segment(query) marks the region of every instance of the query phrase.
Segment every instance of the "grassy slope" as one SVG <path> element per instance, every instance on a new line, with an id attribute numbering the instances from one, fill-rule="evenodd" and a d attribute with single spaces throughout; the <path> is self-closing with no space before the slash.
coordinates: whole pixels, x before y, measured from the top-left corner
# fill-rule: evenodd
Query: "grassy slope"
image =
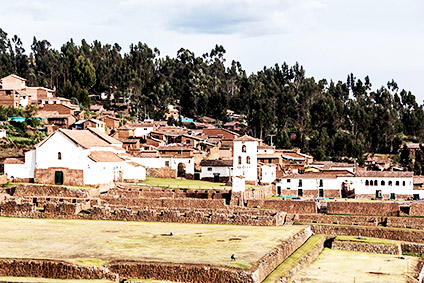
<path id="1" fill-rule="evenodd" d="M 151 186 L 165 187 L 176 188 L 199 189 L 228 189 L 232 187 L 225 186 L 225 183 L 218 183 L 196 180 L 177 179 L 167 178 L 159 178 L 147 177 L 146 180 L 142 181 L 140 184 Z"/>
<path id="2" fill-rule="evenodd" d="M 0 217 L 0 236 L 1 258 L 35 258 L 60 259 L 82 265 L 102 265 L 109 261 L 118 260 L 130 260 L 160 262 L 206 264 L 218 266 L 232 266 L 240 268 L 248 268 L 257 260 L 268 252 L 278 244 L 303 228 L 302 226 L 261 227 L 247 226 L 217 225 L 164 223 L 81 220 L 38 219 L 8 218 Z M 230 258 L 231 254 L 235 254 L 237 261 L 233 263 Z M 172 230 L 174 236 L 168 236 Z"/>
<path id="3" fill-rule="evenodd" d="M 264 283 L 280 282 L 280 278 L 281 278 L 285 275 L 300 262 L 300 260 L 321 243 L 321 241 L 327 236 L 319 235 L 313 235 L 298 249 L 288 258 L 273 271 L 263 282 Z"/>

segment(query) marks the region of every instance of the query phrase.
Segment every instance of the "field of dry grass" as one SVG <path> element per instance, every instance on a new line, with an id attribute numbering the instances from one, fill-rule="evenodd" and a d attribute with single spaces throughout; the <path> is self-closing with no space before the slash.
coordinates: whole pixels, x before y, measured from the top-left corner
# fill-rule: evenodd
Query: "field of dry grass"
<path id="1" fill-rule="evenodd" d="M 357 282 L 365 283 L 384 282 L 408 282 L 411 273 L 417 264 L 419 259 L 414 257 L 405 257 L 405 259 L 400 259 L 396 256 L 392 255 L 375 254 L 338 250 L 324 249 L 323 251 L 315 261 L 300 271 L 293 277 L 291 282 L 307 282 L 334 283 L 338 282 L 342 283 Z"/>
<path id="2" fill-rule="evenodd" d="M 139 261 L 204 264 L 219 266 L 230 266 L 242 268 L 250 268 L 252 264 L 280 243 L 303 228 L 304 226 L 262 227 L 246 226 L 162 223 L 110 221 L 79 220 L 39 219 L 9 218 L 0 217 L 0 258 L 22 258 L 59 259 L 82 265 L 99 266 L 114 260 L 132 260 Z M 236 257 L 236 261 L 230 261 L 233 253 Z"/>

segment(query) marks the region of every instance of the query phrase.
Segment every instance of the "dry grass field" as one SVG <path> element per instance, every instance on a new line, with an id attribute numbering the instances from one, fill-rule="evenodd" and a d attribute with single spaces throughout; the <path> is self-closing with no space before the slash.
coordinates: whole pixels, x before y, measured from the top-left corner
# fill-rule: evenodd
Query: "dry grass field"
<path id="1" fill-rule="evenodd" d="M 33 219 L 0 217 L 0 258 L 20 258 L 59 259 L 82 265 L 99 266 L 111 261 L 120 260 L 128 260 L 158 262 L 205 264 L 219 266 L 231 266 L 241 268 L 250 268 L 252 264 L 280 243 L 303 228 L 304 226 L 262 227 L 246 226 L 163 223 L 81 220 Z M 236 257 L 236 261 L 230 261 L 233 253 Z"/>
<path id="2" fill-rule="evenodd" d="M 313 263 L 299 271 L 293 278 L 291 282 L 295 282 L 299 283 L 304 282 L 337 283 L 335 282 L 346 283 L 354 282 L 358 283 L 393 282 L 407 282 L 411 273 L 417 264 L 419 259 L 414 257 L 405 257 L 405 259 L 399 259 L 397 256 L 391 255 L 376 254 L 327 249 L 327 247 Z"/>

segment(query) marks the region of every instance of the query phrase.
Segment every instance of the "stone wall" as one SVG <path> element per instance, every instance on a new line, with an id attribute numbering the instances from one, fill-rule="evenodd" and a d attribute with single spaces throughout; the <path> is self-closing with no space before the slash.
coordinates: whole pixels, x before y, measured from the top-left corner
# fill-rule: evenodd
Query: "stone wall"
<path id="1" fill-rule="evenodd" d="M 109 206 L 114 207 L 155 207 L 178 208 L 196 208 L 219 209 L 226 209 L 227 207 L 224 199 L 206 199 L 184 198 L 179 199 L 163 198 L 150 199 L 146 198 L 132 198 L 116 197 L 114 198 L 102 198 L 102 203 Z"/>
<path id="2" fill-rule="evenodd" d="M 412 216 L 424 216 L 424 204 L 422 203 L 412 203 L 410 207 L 410 211 L 409 215 Z"/>
<path id="3" fill-rule="evenodd" d="M 241 282 L 251 283 L 258 282 L 253 279 L 251 271 L 232 268 L 219 267 L 200 265 L 179 264 L 163 263 L 133 262 L 123 262 L 119 263 L 115 263 L 108 266 L 111 271 L 118 273 L 121 277 L 128 278 L 146 278 L 154 280 L 163 280 L 175 282 L 194 282 L 213 283 L 220 282 L 227 283 Z"/>
<path id="4" fill-rule="evenodd" d="M 65 186 L 45 185 L 18 185 L 14 187 L 4 188 L 0 188 L 0 192 L 3 192 L 11 195 L 12 196 L 36 196 L 59 197 L 65 197 L 82 198 L 99 196 L 100 193 L 98 189 L 80 189 L 70 188 Z"/>
<path id="5" fill-rule="evenodd" d="M 275 195 L 275 187 L 274 189 L 272 185 L 269 185 L 265 186 L 257 188 L 247 188 L 244 193 L 244 200 L 253 199 L 266 199 Z"/>
<path id="6" fill-rule="evenodd" d="M 380 223 L 385 221 L 385 217 L 375 216 L 361 216 L 339 215 L 312 214 L 297 214 L 294 222 L 309 223 L 334 224 L 349 225 L 376 226 Z"/>
<path id="7" fill-rule="evenodd" d="M 377 238 L 394 240 L 399 241 L 406 241 L 418 243 L 424 243 L 424 231 L 412 230 L 405 230 L 389 228 L 379 227 L 369 227 L 353 226 L 331 225 L 324 225 L 312 224 L 311 226 L 312 230 L 315 234 L 319 234 L 336 236 L 340 235 L 353 236 L 360 236 Z"/>
<path id="8" fill-rule="evenodd" d="M 251 269 L 255 270 L 253 274 L 256 282 L 261 282 L 276 268 L 294 252 L 301 246 L 305 243 L 312 234 L 312 229 L 308 226 L 303 229 L 275 248 L 260 259 Z"/>
<path id="9" fill-rule="evenodd" d="M 400 245 L 388 245 L 378 244 L 360 243 L 356 243 L 352 242 L 335 240 L 332 244 L 332 249 L 341 250 L 353 251 L 370 253 L 387 254 L 397 255 L 401 255 L 402 251 L 401 250 Z"/>
<path id="10" fill-rule="evenodd" d="M 314 261 L 319 255 L 323 249 L 326 238 L 322 238 L 322 240 L 316 245 L 314 249 L 313 249 L 309 252 L 303 257 L 302 257 L 298 263 L 281 278 L 279 282 L 284 283 L 288 283 L 293 276 L 300 270 Z"/>
<path id="11" fill-rule="evenodd" d="M 268 209 L 281 210 L 291 214 L 306 214 L 317 213 L 317 204 L 313 201 L 307 201 L 285 200 L 247 200 L 247 207 L 256 207 Z"/>
<path id="12" fill-rule="evenodd" d="M 0 185 L 2 185 L 8 183 L 7 174 L 4 174 L 0 175 Z"/>
<path id="13" fill-rule="evenodd" d="M 170 167 L 163 167 L 159 168 L 147 168 L 146 174 L 148 177 L 163 178 L 176 178 L 177 176 L 177 170 L 173 169 Z"/>
<path id="14" fill-rule="evenodd" d="M 419 229 L 424 230 L 424 218 L 418 217 L 388 217 L 387 220 L 387 226 L 391 227 L 406 228 Z"/>
<path id="15" fill-rule="evenodd" d="M 328 208 L 328 214 L 341 214 L 364 215 L 377 215 L 398 216 L 399 214 L 400 207 L 398 203 L 390 202 L 358 202 L 338 201 L 333 202 L 328 202 L 327 206 Z"/>
<path id="16" fill-rule="evenodd" d="M 284 224 L 286 215 L 284 212 L 278 211 L 238 208 L 239 209 L 199 209 L 179 208 L 181 209 L 139 207 L 131 209 L 125 208 L 119 208 L 113 209 L 109 207 L 99 206 L 90 206 L 90 202 L 82 203 L 49 203 L 38 209 L 36 204 L 30 203 L 19 203 L 15 201 L 8 201 L 0 204 L 0 215 L 12 217 L 45 218 L 76 219 L 110 220 L 129 221 L 166 222 L 206 224 L 222 224 L 243 225 L 266 226 L 279 226 Z"/>
<path id="17" fill-rule="evenodd" d="M 79 266 L 61 261 L 49 260 L 16 259 L 0 259 L 0 276 L 25 277 L 38 277 L 49 278 L 72 279 L 106 279 L 111 280 L 117 283 L 119 282 L 118 274 L 111 272 L 108 268 L 100 267 L 89 267 Z"/>
<path id="18" fill-rule="evenodd" d="M 36 168 L 34 171 L 34 182 L 41 184 L 55 184 L 55 171 L 63 171 L 63 185 L 78 186 L 84 186 L 84 180 L 83 176 L 84 176 L 83 170 L 57 167 L 51 167 L 47 169 L 40 169 Z"/>

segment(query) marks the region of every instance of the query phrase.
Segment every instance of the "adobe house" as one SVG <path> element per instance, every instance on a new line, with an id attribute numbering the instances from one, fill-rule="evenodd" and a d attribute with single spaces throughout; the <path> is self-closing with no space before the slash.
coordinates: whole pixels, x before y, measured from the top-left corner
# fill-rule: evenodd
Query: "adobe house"
<path id="1" fill-rule="evenodd" d="M 4 165 L 4 171 L 11 180 L 32 180 L 37 183 L 50 184 L 80 186 L 88 185 L 93 186 L 98 186 L 107 188 L 113 186 L 115 181 L 130 180 L 144 180 L 146 175 L 146 169 L 138 163 L 134 164 L 133 160 L 129 158 L 122 147 L 122 143 L 95 129 L 83 130 L 66 130 L 60 129 L 37 145 L 33 150 L 26 152 L 24 162 L 21 159 L 19 163 L 14 160 L 5 160 Z"/>
<path id="2" fill-rule="evenodd" d="M 200 163 L 201 168 L 200 179 L 202 180 L 214 182 L 228 182 L 232 176 L 232 172 L 233 160 L 231 159 L 224 160 L 220 159 L 214 160 L 202 160 Z"/>

